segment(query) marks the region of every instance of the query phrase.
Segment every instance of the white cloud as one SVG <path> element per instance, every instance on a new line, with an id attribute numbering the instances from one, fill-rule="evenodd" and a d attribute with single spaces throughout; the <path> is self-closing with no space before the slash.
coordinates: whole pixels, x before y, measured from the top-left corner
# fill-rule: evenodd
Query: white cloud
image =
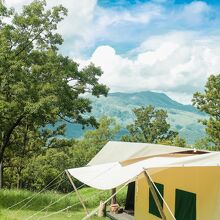
<path id="1" fill-rule="evenodd" d="M 33 1 L 31 0 L 5 0 L 5 3 L 7 6 L 17 8 L 15 9 L 20 10 L 21 9 L 23 5 L 28 4 Z"/>
<path id="2" fill-rule="evenodd" d="M 204 18 L 205 20 L 207 15 L 211 10 L 211 8 L 206 2 L 202 1 L 194 1 L 184 6 L 178 17 L 178 19 L 184 20 L 184 21 L 189 23 L 190 24 L 198 24 L 204 21 Z"/>
<path id="3" fill-rule="evenodd" d="M 82 0 L 78 1 L 74 0 L 75 1 L 64 0 L 60 0 L 62 1 L 53 2 L 53 5 L 57 5 L 61 4 L 68 9 L 68 15 L 61 24 L 60 26 L 60 30 L 64 35 L 65 36 L 71 36 L 71 33 L 79 34 L 80 35 L 84 35 L 87 28 L 88 29 L 92 23 L 94 15 L 94 11 L 96 6 L 96 0 Z M 50 0 L 50 5 L 53 1 Z"/>
<path id="4" fill-rule="evenodd" d="M 181 103 L 188 104 L 192 104 L 191 101 L 193 97 L 193 94 L 191 94 L 183 92 L 166 92 L 166 93 L 171 99 L 176 100 Z M 163 92 L 162 90 L 161 92 Z"/>
<path id="5" fill-rule="evenodd" d="M 207 38 L 202 38 L 194 33 L 188 32 L 174 32 L 164 35 L 154 36 L 146 40 L 136 51 L 139 51 L 135 59 L 130 59 L 130 58 L 118 55 L 112 47 L 108 46 L 101 46 L 97 48 L 89 60 L 81 62 L 84 66 L 87 63 L 92 62 L 103 69 L 104 75 L 101 77 L 100 81 L 106 84 L 110 87 L 112 92 L 121 91 L 127 92 L 130 91 L 153 90 L 166 92 L 179 101 L 189 102 L 192 96 L 192 93 L 203 88 L 205 82 L 210 74 L 215 74 L 220 72 L 220 47 L 219 38 L 215 38 L 211 36 L 207 36 Z"/>
<path id="6" fill-rule="evenodd" d="M 202 1 L 194 1 L 184 6 L 184 10 L 183 13 L 190 14 L 200 14 L 205 12 L 205 13 L 209 11 L 210 9 L 210 8 L 206 2 Z"/>
<path id="7" fill-rule="evenodd" d="M 137 63 L 151 66 L 155 65 L 157 62 L 161 61 L 166 60 L 168 56 L 173 54 L 173 52 L 177 49 L 179 45 L 177 43 L 171 42 L 164 42 L 157 48 L 154 49 L 156 50 L 144 52 L 139 54 L 137 59 Z"/>
<path id="8" fill-rule="evenodd" d="M 113 9 L 106 8 L 102 8 L 98 6 L 96 1 L 91 1 L 94 3 L 88 3 L 88 0 L 81 0 L 86 2 L 87 6 L 86 7 L 79 3 L 78 8 L 78 17 L 76 17 L 75 8 L 73 11 L 70 7 L 70 12 L 67 19 L 62 22 L 63 27 L 68 31 L 61 33 L 64 33 L 65 38 L 72 38 L 72 45 L 69 46 L 73 49 L 70 53 L 71 56 L 81 56 L 83 51 L 94 46 L 97 41 L 116 41 L 120 42 L 124 39 L 120 33 L 120 28 L 129 27 L 134 27 L 137 25 L 146 25 L 156 18 L 160 17 L 162 9 L 160 6 L 152 4 L 146 4 L 139 6 L 137 6 L 131 9 L 126 9 L 118 11 Z M 78 28 L 73 29 L 68 26 L 74 19 L 79 21 Z M 90 7 L 90 9 L 85 11 L 84 16 L 81 12 L 80 6 L 83 10 L 86 8 Z M 131 36 L 126 35 L 126 29 L 123 34 L 128 40 Z M 63 5 L 68 8 L 68 7 L 63 1 Z"/>

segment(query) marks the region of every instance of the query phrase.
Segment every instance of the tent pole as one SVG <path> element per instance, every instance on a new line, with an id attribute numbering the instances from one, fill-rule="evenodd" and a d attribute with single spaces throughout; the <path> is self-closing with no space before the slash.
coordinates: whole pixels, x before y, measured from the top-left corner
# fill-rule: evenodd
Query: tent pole
<path id="1" fill-rule="evenodd" d="M 147 172 L 144 170 L 144 174 L 146 178 L 151 192 L 153 197 L 158 209 L 161 216 L 163 220 L 166 220 L 166 217 L 163 210 L 163 207 L 162 207 L 158 197 L 156 191 L 150 178 Z"/>
<path id="2" fill-rule="evenodd" d="M 69 178 L 69 180 L 75 191 L 77 196 L 83 207 L 86 214 L 87 216 L 89 213 L 84 203 L 82 198 L 79 193 L 71 177 L 68 171 L 69 170 L 65 170 L 66 173 L 68 178 Z"/>
<path id="3" fill-rule="evenodd" d="M 154 189 L 156 189 L 159 195 L 163 201 L 167 208 L 170 213 L 170 214 L 174 220 L 176 220 L 176 219 L 170 208 L 165 200 L 160 193 L 153 181 L 151 177 L 147 172 L 145 168 L 144 171 L 145 173 L 146 171 L 146 174 L 149 178 L 154 187 Z"/>

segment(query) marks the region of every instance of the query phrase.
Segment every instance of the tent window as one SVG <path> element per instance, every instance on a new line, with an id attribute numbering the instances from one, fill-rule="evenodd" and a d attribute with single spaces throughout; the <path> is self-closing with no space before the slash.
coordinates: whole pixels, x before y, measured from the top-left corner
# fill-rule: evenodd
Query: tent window
<path id="1" fill-rule="evenodd" d="M 176 190 L 175 207 L 175 216 L 176 220 L 196 220 L 196 194 L 194 193 L 189 192 L 177 189 Z"/>
<path id="2" fill-rule="evenodd" d="M 155 202 L 152 194 L 149 188 L 149 213 L 150 213 L 160 218 L 161 218 L 160 212 L 159 211 Z M 164 185 L 159 183 L 155 183 L 156 186 L 163 198 L 164 190 Z M 159 195 L 157 191 L 156 189 L 156 191 L 157 195 L 159 199 L 161 205 L 163 208 L 163 201 L 161 197 Z"/>

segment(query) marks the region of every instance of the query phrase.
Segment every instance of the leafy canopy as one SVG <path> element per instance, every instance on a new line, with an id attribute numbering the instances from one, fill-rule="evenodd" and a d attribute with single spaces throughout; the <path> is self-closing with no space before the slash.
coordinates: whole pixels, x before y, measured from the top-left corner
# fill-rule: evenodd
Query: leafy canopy
<path id="1" fill-rule="evenodd" d="M 216 147 L 220 147 L 220 74 L 216 75 L 212 75 L 209 77 L 207 82 L 205 86 L 205 90 L 204 93 L 196 92 L 193 97 L 193 103 L 199 110 L 204 112 L 208 114 L 210 116 L 209 119 L 201 120 L 201 121 L 206 127 L 206 132 L 208 136 L 209 141 L 213 143 Z"/>
<path id="2" fill-rule="evenodd" d="M 40 190 L 46 186 L 67 168 L 85 166 L 97 153 L 109 140 L 115 140 L 115 135 L 119 132 L 119 127 L 113 118 L 102 117 L 98 122 L 99 126 L 97 129 L 85 132 L 83 139 L 79 140 L 53 138 L 50 142 L 50 138 L 57 134 L 55 131 L 48 130 L 46 131 L 29 131 L 27 127 L 23 128 L 11 145 L 5 152 L 5 160 L 4 165 L 5 169 L 4 182 L 5 187 L 12 188 L 14 187 L 32 190 Z M 57 185 L 57 190 L 64 192 L 72 190 L 68 180 L 65 180 L 63 176 L 61 183 L 59 178 L 53 183 Z M 62 130 L 61 128 L 60 134 L 62 134 Z M 19 145 L 19 149 L 15 147 Z M 78 181 L 74 182 L 78 185 Z M 47 147 L 43 147 L 46 145 L 47 143 Z"/>
<path id="3" fill-rule="evenodd" d="M 183 140 L 178 137 L 178 133 L 171 130 L 170 129 L 170 125 L 166 122 L 167 116 L 167 112 L 164 110 L 160 109 L 156 109 L 152 106 L 150 105 L 146 107 L 136 108 L 133 111 L 133 112 L 135 116 L 135 120 L 134 123 L 127 126 L 127 131 L 128 129 L 129 134 L 122 137 L 123 142 L 124 141 L 137 142 L 158 143 L 169 144 L 173 144 L 175 143 L 180 145 L 181 143 L 181 146 L 185 146 L 185 144 L 184 140 Z"/>
<path id="4" fill-rule="evenodd" d="M 48 10 L 46 8 L 46 1 L 42 0 L 35 0 L 30 5 L 24 6 L 21 13 L 17 13 L 12 9 L 8 9 L 0 3 L 0 108 L 0 144 L 0 162 L 2 162 L 5 149 L 10 145 L 10 140 L 15 130 L 25 122 L 32 123 L 39 127 L 44 126 L 49 123 L 53 124 L 59 119 L 69 120 L 86 125 L 90 124 L 97 125 L 96 120 L 92 117 L 83 118 L 83 114 L 91 111 L 91 102 L 81 94 L 90 93 L 98 97 L 101 95 L 107 95 L 108 88 L 98 82 L 99 78 L 102 74 L 101 69 L 96 67 L 92 64 L 80 70 L 77 63 L 70 58 L 59 54 L 58 48 L 63 42 L 61 35 L 57 33 L 57 25 L 67 14 L 67 10 L 62 6 L 58 6 Z"/>
<path id="5" fill-rule="evenodd" d="M 83 137 L 83 139 L 77 142 L 74 148 L 74 153 L 72 156 L 74 162 L 75 160 L 74 166 L 78 167 L 81 166 L 85 166 L 102 148 L 107 142 L 111 140 L 115 140 L 116 136 L 120 129 L 120 127 L 116 122 L 114 118 L 109 118 L 105 116 L 104 116 L 99 119 L 99 126 L 98 128 L 94 130 L 86 131 Z"/>

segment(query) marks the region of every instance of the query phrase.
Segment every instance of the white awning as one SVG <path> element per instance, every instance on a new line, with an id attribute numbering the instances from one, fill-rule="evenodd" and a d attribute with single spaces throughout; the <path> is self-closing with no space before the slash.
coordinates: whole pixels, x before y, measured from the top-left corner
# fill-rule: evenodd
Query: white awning
<path id="1" fill-rule="evenodd" d="M 131 180 L 143 172 L 144 169 L 164 168 L 181 167 L 199 167 L 216 166 L 220 166 L 220 155 L 219 151 L 214 153 L 209 153 L 200 155 L 196 155 L 185 157 L 176 158 L 170 157 L 156 157 L 147 159 L 125 166 L 123 166 L 118 162 L 109 163 L 91 166 L 79 168 L 69 169 L 69 173 L 75 178 L 89 186 L 93 187 L 98 189 L 105 190 L 111 189 L 123 184 L 130 180 Z"/>

